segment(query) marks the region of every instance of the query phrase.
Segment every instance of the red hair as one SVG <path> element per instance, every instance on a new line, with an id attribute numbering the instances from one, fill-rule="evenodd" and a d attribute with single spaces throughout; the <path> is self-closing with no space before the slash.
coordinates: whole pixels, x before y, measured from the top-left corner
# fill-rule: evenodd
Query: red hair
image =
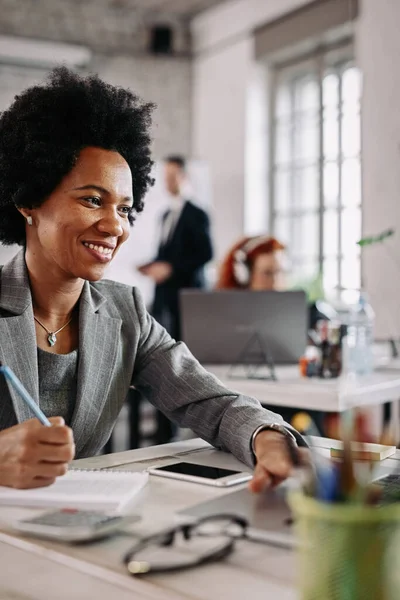
<path id="1" fill-rule="evenodd" d="M 216 286 L 217 289 L 239 289 L 245 287 L 236 280 L 234 272 L 235 255 L 239 250 L 245 254 L 245 262 L 251 271 L 255 259 L 261 254 L 271 254 L 277 251 L 285 249 L 285 246 L 279 242 L 276 238 L 265 236 L 257 236 L 253 237 L 245 237 L 233 246 L 224 259 L 220 268 L 218 280 Z"/>

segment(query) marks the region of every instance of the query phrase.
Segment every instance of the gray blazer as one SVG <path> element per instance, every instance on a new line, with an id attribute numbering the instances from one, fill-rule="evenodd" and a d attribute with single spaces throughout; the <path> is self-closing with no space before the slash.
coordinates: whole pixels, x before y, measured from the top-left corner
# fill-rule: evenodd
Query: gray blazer
<path id="1" fill-rule="evenodd" d="M 187 427 L 215 446 L 228 450 L 241 460 L 250 465 L 253 460 L 250 448 L 251 435 L 258 426 L 272 422 L 284 423 L 281 417 L 262 408 L 259 402 L 226 389 L 216 377 L 207 372 L 191 354 L 185 344 L 175 342 L 168 334 L 148 313 L 138 290 L 122 284 L 105 280 L 95 283 L 85 282 L 80 300 L 79 315 L 79 358 L 76 402 L 71 423 L 75 438 L 77 457 L 89 456 L 98 452 L 108 440 L 130 386 L 135 385 L 157 408 L 182 426 Z M 39 403 L 39 391 L 36 338 L 30 289 L 23 249 L 2 269 L 0 276 L 0 360 L 11 368 L 35 400 Z M 33 417 L 31 412 L 12 389 L 0 378 L 0 430 Z"/>

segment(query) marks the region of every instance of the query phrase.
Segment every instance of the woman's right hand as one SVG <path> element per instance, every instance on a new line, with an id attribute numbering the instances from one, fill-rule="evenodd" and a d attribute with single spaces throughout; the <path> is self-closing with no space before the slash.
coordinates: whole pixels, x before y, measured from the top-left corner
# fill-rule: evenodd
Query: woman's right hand
<path id="1" fill-rule="evenodd" d="M 54 482 L 57 477 L 65 474 L 68 469 L 68 464 L 75 456 L 75 447 L 72 430 L 66 425 L 61 417 L 53 417 L 49 419 L 52 425 L 51 427 L 44 426 L 36 419 L 31 419 L 0 432 L 0 485 L 23 489 L 47 486 Z"/>

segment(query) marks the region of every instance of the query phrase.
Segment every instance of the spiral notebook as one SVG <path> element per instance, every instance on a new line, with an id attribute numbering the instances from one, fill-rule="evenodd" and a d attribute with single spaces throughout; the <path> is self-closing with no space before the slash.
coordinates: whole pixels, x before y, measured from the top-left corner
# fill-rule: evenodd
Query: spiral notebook
<path id="1" fill-rule="evenodd" d="M 103 470 L 70 470 L 67 474 L 56 479 L 54 483 L 47 487 L 22 490 L 0 486 L 0 505 L 7 505 L 31 507 L 47 507 L 98 510 L 110 512 L 121 512 L 131 504 L 135 497 L 148 481 L 148 474 L 144 472 L 138 472 Z"/>

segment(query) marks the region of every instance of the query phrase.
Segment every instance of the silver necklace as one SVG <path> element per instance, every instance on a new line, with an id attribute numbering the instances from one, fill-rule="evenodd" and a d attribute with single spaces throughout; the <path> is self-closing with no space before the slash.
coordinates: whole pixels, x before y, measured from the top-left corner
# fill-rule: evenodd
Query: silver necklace
<path id="1" fill-rule="evenodd" d="M 48 335 L 47 338 L 48 342 L 51 347 L 54 346 L 57 340 L 56 334 L 60 332 L 72 321 L 73 317 L 70 318 L 67 323 L 60 328 L 56 331 L 52 332 L 50 331 L 34 316 L 35 321 L 46 331 Z"/>

